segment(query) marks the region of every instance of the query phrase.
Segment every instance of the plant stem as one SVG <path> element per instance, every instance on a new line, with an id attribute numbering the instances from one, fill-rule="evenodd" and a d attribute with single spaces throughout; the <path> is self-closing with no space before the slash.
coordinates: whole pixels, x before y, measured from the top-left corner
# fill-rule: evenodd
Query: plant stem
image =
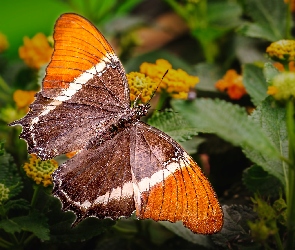
<path id="1" fill-rule="evenodd" d="M 277 249 L 282 250 L 284 249 L 280 236 L 278 232 L 278 230 L 274 235 L 275 240 L 277 247 Z"/>
<path id="2" fill-rule="evenodd" d="M 34 193 L 31 201 L 31 206 L 34 207 L 37 201 L 37 199 L 40 189 L 40 185 L 36 185 L 34 189 Z"/>
<path id="3" fill-rule="evenodd" d="M 10 248 L 14 245 L 13 244 L 1 238 L 0 239 L 0 247 L 6 248 Z"/>
<path id="4" fill-rule="evenodd" d="M 295 249 L 295 193 L 295 168 L 294 164 L 295 154 L 295 134 L 294 111 L 294 100 L 290 99 L 287 104 L 287 126 L 289 146 L 289 161 L 292 163 L 289 165 L 288 176 L 288 184 L 286 188 L 287 208 L 287 230 L 288 228 L 287 236 L 286 249 Z"/>

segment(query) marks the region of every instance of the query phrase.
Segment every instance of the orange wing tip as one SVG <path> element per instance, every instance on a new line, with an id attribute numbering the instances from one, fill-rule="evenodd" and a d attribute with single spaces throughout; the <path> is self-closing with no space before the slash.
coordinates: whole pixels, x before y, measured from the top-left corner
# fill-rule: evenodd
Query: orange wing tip
<path id="1" fill-rule="evenodd" d="M 140 197 L 141 203 L 136 205 L 136 216 L 142 219 L 152 219 L 156 221 L 171 221 L 169 222 L 183 221 L 183 224 L 193 232 L 203 234 L 212 234 L 220 231 L 223 225 L 223 213 L 214 191 L 210 183 L 203 174 L 198 166 L 195 163 L 189 166 L 184 166 L 181 168 L 176 170 L 161 182 L 151 187 L 149 191 L 142 192 Z"/>

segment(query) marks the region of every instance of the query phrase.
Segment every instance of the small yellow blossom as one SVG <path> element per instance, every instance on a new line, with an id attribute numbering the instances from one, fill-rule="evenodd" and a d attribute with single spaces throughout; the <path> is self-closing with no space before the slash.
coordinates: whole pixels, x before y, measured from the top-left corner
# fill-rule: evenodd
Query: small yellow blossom
<path id="1" fill-rule="evenodd" d="M 41 33 L 37 33 L 32 39 L 27 38 L 29 37 L 24 37 L 24 45 L 19 48 L 19 55 L 21 59 L 23 59 L 28 66 L 34 69 L 39 69 L 42 65 L 47 64 L 50 60 L 53 50 L 52 46 L 51 48 L 45 35 Z"/>
<path id="2" fill-rule="evenodd" d="M 6 50 L 9 46 L 8 40 L 7 39 L 5 35 L 0 32 L 0 53 L 1 53 Z"/>
<path id="3" fill-rule="evenodd" d="M 174 98 L 187 99 L 189 90 L 193 88 L 199 81 L 199 77 L 189 75 L 188 73 L 181 69 L 176 69 L 178 70 L 173 69 L 171 64 L 166 60 L 162 59 L 158 59 L 155 64 L 151 63 L 144 62 L 140 67 L 140 72 L 151 78 L 154 82 L 159 83 L 161 82 L 160 87 L 157 91 L 159 92 L 164 91 L 168 93 Z M 168 69 L 168 73 L 165 75 L 165 74 Z M 166 77 L 163 78 L 164 74 Z"/>
<path id="4" fill-rule="evenodd" d="M 242 80 L 242 76 L 238 74 L 235 70 L 231 69 L 226 72 L 226 73 L 223 77 L 223 78 L 217 81 L 215 85 L 215 87 L 221 91 L 226 91 L 230 98 L 234 100 L 237 100 L 241 98 L 242 96 L 246 94 L 246 90 L 243 84 Z"/>
<path id="5" fill-rule="evenodd" d="M 143 104 L 144 103 L 148 102 L 151 98 L 156 88 L 157 87 L 155 82 L 149 77 L 144 75 L 144 74 L 136 72 L 130 72 L 127 76 L 130 92 L 130 101 L 134 101 L 138 96 Z"/>
<path id="6" fill-rule="evenodd" d="M 35 98 L 34 97 L 37 92 L 35 91 L 30 91 L 16 90 L 13 94 L 13 100 L 14 100 L 16 104 L 19 109 L 26 108 L 33 102 Z"/>
<path id="7" fill-rule="evenodd" d="M 284 72 L 280 74 L 279 74 L 273 78 L 272 82 L 272 86 L 269 86 L 268 89 L 267 94 L 272 95 L 275 99 L 280 100 L 286 100 L 290 98 L 291 97 L 295 97 L 295 73 L 293 72 Z"/>
<path id="8" fill-rule="evenodd" d="M 287 61 L 291 61 L 295 60 L 295 40 L 279 40 L 279 41 L 271 43 L 269 47 L 267 47 L 266 51 L 272 59 L 276 60 Z"/>
<path id="9" fill-rule="evenodd" d="M 0 204 L 1 206 L 3 202 L 7 200 L 8 200 L 9 196 L 10 189 L 6 187 L 3 183 L 0 183 Z"/>
<path id="10" fill-rule="evenodd" d="M 58 167 L 58 163 L 53 159 L 45 161 L 40 160 L 35 154 L 31 154 L 28 162 L 24 164 L 24 169 L 28 177 L 29 177 L 34 180 L 37 184 L 41 184 L 42 183 L 44 187 L 48 187 L 47 186 L 52 184 L 52 180 L 51 175 Z"/>

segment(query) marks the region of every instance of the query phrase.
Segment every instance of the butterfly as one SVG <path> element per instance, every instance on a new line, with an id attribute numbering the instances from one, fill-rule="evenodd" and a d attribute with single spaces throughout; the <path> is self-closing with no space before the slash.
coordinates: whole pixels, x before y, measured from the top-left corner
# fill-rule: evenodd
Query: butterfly
<path id="1" fill-rule="evenodd" d="M 220 231 L 223 224 L 223 213 L 212 186 L 194 161 L 177 142 L 161 131 L 142 122 L 140 118 L 146 115 L 150 104 L 140 104 L 131 108 L 130 104 L 129 89 L 124 68 L 109 43 L 93 24 L 78 14 L 67 13 L 60 16 L 56 22 L 54 30 L 54 51 L 42 83 L 42 90 L 37 93 L 28 113 L 25 117 L 9 125 L 22 125 L 21 138 L 27 141 L 29 153 L 37 154 L 43 161 L 62 154 L 77 151 L 76 155 L 65 162 L 52 175 L 54 184 L 53 195 L 60 199 L 64 211 L 71 210 L 76 216 L 75 225 L 87 217 L 108 218 L 116 219 L 129 216 L 136 210 L 136 216 L 141 219 L 152 219 L 156 221 L 182 221 L 185 226 L 195 233 L 210 234 Z"/>

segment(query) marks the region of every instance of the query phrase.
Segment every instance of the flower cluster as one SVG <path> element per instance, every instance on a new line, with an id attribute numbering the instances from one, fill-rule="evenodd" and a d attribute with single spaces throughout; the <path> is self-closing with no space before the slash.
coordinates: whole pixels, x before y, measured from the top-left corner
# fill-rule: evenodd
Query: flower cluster
<path id="1" fill-rule="evenodd" d="M 8 188 L 2 183 L 0 183 L 0 205 L 7 200 L 8 200 L 9 196 L 9 192 L 10 192 L 9 188 Z"/>
<path id="2" fill-rule="evenodd" d="M 164 91 L 169 94 L 174 98 L 183 99 L 187 99 L 190 89 L 194 88 L 199 81 L 199 77 L 189 75 L 188 73 L 181 69 L 176 69 L 178 70 L 173 69 L 171 64 L 166 60 L 162 59 L 158 59 L 155 64 L 151 63 L 144 62 L 140 67 L 140 73 L 144 74 L 153 80 L 152 81 L 158 84 L 161 82 L 160 86 L 157 91 L 159 92 Z M 165 75 L 167 71 L 169 72 Z"/>
<path id="3" fill-rule="evenodd" d="M 27 38 L 29 37 L 24 37 L 24 45 L 19 48 L 19 55 L 21 59 L 23 59 L 26 64 L 30 67 L 34 69 L 40 69 L 43 65 L 48 63 L 50 60 L 53 50 L 54 49 L 50 46 L 48 41 L 45 35 L 41 33 L 37 33 L 32 39 Z"/>
<path id="4" fill-rule="evenodd" d="M 246 94 L 246 90 L 243 84 L 242 80 L 242 76 L 238 74 L 235 70 L 231 69 L 226 72 L 226 73 L 223 77 L 223 78 L 217 81 L 215 85 L 218 90 L 222 91 L 226 91 L 230 98 L 234 100 L 238 100 L 239 99 L 244 95 Z"/>
<path id="5" fill-rule="evenodd" d="M 275 61 L 274 66 L 281 72 L 275 76 L 274 76 L 269 87 L 268 86 L 267 94 L 271 95 L 277 100 L 287 100 L 292 97 L 295 97 L 295 72 L 294 74 L 295 69 L 294 65 L 295 55 L 295 40 L 279 40 L 281 41 L 274 42 L 268 47 L 266 51 L 272 59 L 280 61 L 280 63 L 276 62 Z"/>
<path id="6" fill-rule="evenodd" d="M 51 174 L 58 168 L 58 164 L 54 159 L 45 161 L 40 160 L 35 154 L 31 154 L 28 162 L 24 164 L 24 169 L 28 177 L 32 179 L 38 184 L 42 183 L 44 187 L 48 187 L 47 186 L 52 184 L 52 181 Z"/>
<path id="7" fill-rule="evenodd" d="M 291 97 L 295 97 L 295 73 L 293 72 L 284 72 L 280 74 L 279 74 L 273 78 L 272 83 L 272 85 L 268 87 L 268 89 L 267 94 L 272 95 L 275 99 L 280 100 L 286 100 L 290 98 Z"/>
<path id="8" fill-rule="evenodd" d="M 293 40 L 279 40 L 279 41 L 271 43 L 269 47 L 267 47 L 266 51 L 272 59 L 282 61 L 288 60 L 289 61 L 295 60 L 295 41 Z"/>
<path id="9" fill-rule="evenodd" d="M 149 77 L 144 75 L 144 74 L 136 72 L 129 72 L 131 73 L 127 74 L 127 79 L 129 84 L 130 94 L 130 100 L 134 102 L 136 98 L 139 97 L 142 103 L 146 103 L 147 102 L 151 99 L 152 95 L 155 90 L 157 86 L 155 82 Z"/>
<path id="10" fill-rule="evenodd" d="M 34 101 L 34 97 L 36 93 L 36 91 L 32 91 L 16 90 L 13 95 L 13 99 L 15 102 L 18 108 L 21 109 L 25 108 L 27 109 L 30 104 Z"/>
<path id="11" fill-rule="evenodd" d="M 0 53 L 1 53 L 6 50 L 9 46 L 8 40 L 7 39 L 5 35 L 0 32 Z"/>

